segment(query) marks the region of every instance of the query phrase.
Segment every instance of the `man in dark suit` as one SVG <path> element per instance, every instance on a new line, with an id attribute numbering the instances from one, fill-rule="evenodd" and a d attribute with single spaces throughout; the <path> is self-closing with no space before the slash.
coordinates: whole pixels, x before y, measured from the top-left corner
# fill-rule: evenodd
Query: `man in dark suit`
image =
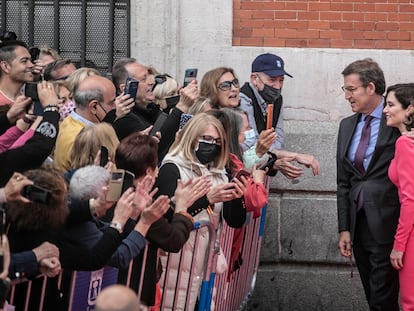
<path id="1" fill-rule="evenodd" d="M 353 252 L 370 310 L 399 311 L 398 294 L 399 288 L 397 271 L 391 266 L 389 256 L 391 252 L 399 215 L 399 202 L 397 190 L 388 178 L 388 167 L 394 155 L 394 144 L 399 134 L 394 128 L 387 127 L 382 111 L 384 106 L 385 81 L 383 72 L 376 62 L 371 59 L 363 59 L 351 63 L 343 70 L 344 82 L 343 90 L 345 94 L 345 98 L 351 105 L 352 110 L 355 114 L 342 120 L 339 127 L 337 151 L 337 205 L 338 211 L 339 249 L 342 256 L 351 257 Z"/>

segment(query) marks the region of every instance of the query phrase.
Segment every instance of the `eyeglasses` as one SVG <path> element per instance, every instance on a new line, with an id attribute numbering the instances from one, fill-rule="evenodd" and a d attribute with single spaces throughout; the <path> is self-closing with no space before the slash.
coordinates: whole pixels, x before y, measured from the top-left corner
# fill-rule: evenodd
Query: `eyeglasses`
<path id="1" fill-rule="evenodd" d="M 363 87 L 365 86 L 361 85 L 356 87 L 348 86 L 342 86 L 341 88 L 344 93 L 347 94 L 353 95 L 353 94 L 358 88 Z"/>
<path id="2" fill-rule="evenodd" d="M 199 142 L 203 142 L 211 144 L 215 144 L 219 146 L 221 146 L 221 139 L 219 138 L 215 138 L 211 136 L 207 135 L 203 135 L 199 137 Z"/>
<path id="3" fill-rule="evenodd" d="M 239 80 L 237 79 L 232 80 L 234 81 L 225 81 L 221 83 L 217 86 L 220 90 L 225 91 L 227 91 L 231 89 L 231 85 L 232 85 L 236 88 L 239 88 Z"/>

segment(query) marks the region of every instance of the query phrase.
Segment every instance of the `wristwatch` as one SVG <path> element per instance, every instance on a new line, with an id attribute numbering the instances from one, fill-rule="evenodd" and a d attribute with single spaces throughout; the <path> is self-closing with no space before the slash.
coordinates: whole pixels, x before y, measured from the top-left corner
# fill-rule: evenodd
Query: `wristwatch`
<path id="1" fill-rule="evenodd" d="M 122 226 L 120 222 L 116 221 L 112 221 L 110 224 L 110 228 L 111 227 L 117 230 L 118 230 L 118 231 L 121 235 L 122 231 Z"/>

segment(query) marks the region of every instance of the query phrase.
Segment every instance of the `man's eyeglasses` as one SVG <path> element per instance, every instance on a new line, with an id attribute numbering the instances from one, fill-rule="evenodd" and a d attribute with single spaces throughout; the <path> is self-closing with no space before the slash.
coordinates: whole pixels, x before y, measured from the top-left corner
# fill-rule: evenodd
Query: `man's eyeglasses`
<path id="1" fill-rule="evenodd" d="M 213 144 L 217 144 L 215 145 L 221 146 L 221 139 L 219 138 L 215 138 L 211 136 L 207 135 L 203 135 L 199 137 L 199 142 L 203 142 Z"/>
<path id="2" fill-rule="evenodd" d="M 232 85 L 236 88 L 239 88 L 239 80 L 237 79 L 232 80 L 234 81 L 225 81 L 221 83 L 217 86 L 220 90 L 225 91 L 227 91 L 231 89 L 231 85 Z"/>
<path id="3" fill-rule="evenodd" d="M 365 86 L 361 85 L 357 87 L 347 86 L 342 86 L 341 88 L 344 93 L 347 94 L 353 95 L 353 94 L 358 88 L 363 87 Z"/>

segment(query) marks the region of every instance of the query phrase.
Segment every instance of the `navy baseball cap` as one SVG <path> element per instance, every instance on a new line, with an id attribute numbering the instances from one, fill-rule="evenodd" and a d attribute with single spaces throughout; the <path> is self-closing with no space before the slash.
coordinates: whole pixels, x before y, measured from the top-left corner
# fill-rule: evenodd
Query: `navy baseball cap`
<path id="1" fill-rule="evenodd" d="M 256 57 L 252 64 L 252 72 L 262 72 L 272 77 L 286 75 L 292 78 L 294 78 L 284 70 L 284 62 L 282 58 L 276 55 L 268 53 L 260 55 Z"/>

